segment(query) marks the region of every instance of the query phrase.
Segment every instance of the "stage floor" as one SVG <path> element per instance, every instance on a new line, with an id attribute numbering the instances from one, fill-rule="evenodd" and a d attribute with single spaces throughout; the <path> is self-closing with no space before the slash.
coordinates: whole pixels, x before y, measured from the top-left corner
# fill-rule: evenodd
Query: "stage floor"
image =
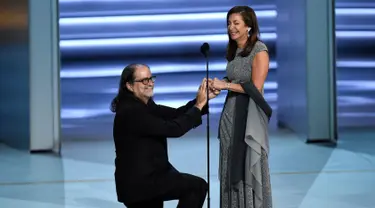
<path id="1" fill-rule="evenodd" d="M 305 144 L 303 140 L 288 131 L 271 129 L 270 142 L 271 149 L 270 160 L 274 207 L 279 208 L 366 208 L 373 207 L 375 200 L 373 196 L 375 189 L 375 148 L 374 132 L 341 132 L 338 146 L 334 148 L 315 144 Z M 0 207 L 5 208 L 25 207 L 36 208 L 54 208 L 67 207 L 71 208 L 86 207 L 95 208 L 124 207 L 117 202 L 113 177 L 114 165 L 114 149 L 112 140 L 64 140 L 61 157 L 47 154 L 30 154 L 0 145 Z M 180 139 L 169 139 L 170 160 L 181 171 L 191 173 L 206 178 L 206 142 L 202 129 L 198 129 L 189 133 Z M 211 208 L 219 208 L 218 153 L 218 141 L 213 134 L 210 147 L 211 151 L 210 181 L 211 185 Z M 165 204 L 166 208 L 175 207 L 176 202 L 172 201 Z"/>

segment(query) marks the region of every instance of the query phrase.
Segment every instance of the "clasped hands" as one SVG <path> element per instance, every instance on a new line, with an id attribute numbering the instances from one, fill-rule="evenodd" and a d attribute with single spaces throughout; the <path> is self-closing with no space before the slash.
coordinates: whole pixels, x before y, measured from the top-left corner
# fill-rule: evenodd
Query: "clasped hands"
<path id="1" fill-rule="evenodd" d="M 209 78 L 208 80 L 205 78 L 204 78 L 201 83 L 200 88 L 201 89 L 204 84 L 206 89 L 207 85 L 207 82 L 205 81 L 208 81 L 208 87 L 209 95 L 209 99 L 213 99 L 214 98 L 220 94 L 221 90 L 226 89 L 227 89 L 227 82 L 220 80 L 216 78 L 213 79 Z"/>
<path id="2" fill-rule="evenodd" d="M 208 81 L 205 77 L 202 81 L 201 85 L 199 87 L 197 94 L 196 101 L 196 105 L 194 105 L 200 109 L 202 109 L 204 105 L 205 106 L 208 101 L 209 100 L 214 98 L 218 95 L 220 94 L 221 90 L 226 89 L 227 83 L 224 81 L 220 80 L 216 78 L 212 79 L 208 79 Z M 208 93 L 208 99 L 207 96 L 207 91 Z"/>

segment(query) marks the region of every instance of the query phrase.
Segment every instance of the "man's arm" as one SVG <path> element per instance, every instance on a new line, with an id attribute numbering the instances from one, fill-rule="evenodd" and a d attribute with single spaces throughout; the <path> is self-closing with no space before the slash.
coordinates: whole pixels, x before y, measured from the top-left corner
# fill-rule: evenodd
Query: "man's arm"
<path id="1" fill-rule="evenodd" d="M 157 104 L 152 101 L 150 101 L 149 105 L 152 105 L 153 110 L 155 110 L 159 116 L 160 116 L 167 119 L 174 118 L 181 115 L 185 113 L 195 105 L 196 101 L 196 99 L 189 101 L 188 103 L 178 108 L 173 108 L 168 106 L 160 105 Z M 206 104 L 201 111 L 201 115 L 204 115 L 208 113 L 208 107 Z"/>
<path id="2" fill-rule="evenodd" d="M 133 111 L 122 115 L 122 119 L 124 119 L 124 125 L 129 124 L 127 131 L 130 131 L 135 134 L 144 136 L 149 137 L 181 137 L 190 130 L 198 126 L 202 123 L 201 114 L 201 107 L 193 106 L 185 112 L 175 118 L 171 119 L 167 119 L 159 116 L 154 115 L 146 111 Z"/>

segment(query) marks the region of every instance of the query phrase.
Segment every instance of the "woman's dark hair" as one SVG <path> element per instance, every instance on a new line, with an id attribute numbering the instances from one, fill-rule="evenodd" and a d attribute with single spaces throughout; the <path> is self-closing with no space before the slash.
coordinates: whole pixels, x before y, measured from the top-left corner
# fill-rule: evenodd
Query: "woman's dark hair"
<path id="1" fill-rule="evenodd" d="M 126 83 L 133 83 L 135 78 L 134 74 L 137 68 L 143 66 L 149 67 L 147 65 L 143 64 L 130 64 L 124 68 L 122 72 L 119 84 L 118 92 L 114 99 L 112 100 L 111 104 L 110 109 L 112 112 L 116 112 L 117 110 L 118 105 L 122 100 L 124 98 L 129 95 L 132 96 L 133 94 L 133 92 L 129 91 L 126 86 Z"/>
<path id="2" fill-rule="evenodd" d="M 260 33 L 257 18 L 254 10 L 251 8 L 247 6 L 235 6 L 228 11 L 227 16 L 227 23 L 228 25 L 230 15 L 235 14 L 239 14 L 241 15 L 246 26 L 251 27 L 247 41 L 244 49 L 239 55 L 243 57 L 248 56 L 250 53 L 255 44 L 259 39 L 259 35 Z M 231 62 L 235 57 L 236 55 L 237 45 L 236 41 L 232 40 L 228 30 L 228 35 L 229 41 L 227 47 L 226 59 Z"/>

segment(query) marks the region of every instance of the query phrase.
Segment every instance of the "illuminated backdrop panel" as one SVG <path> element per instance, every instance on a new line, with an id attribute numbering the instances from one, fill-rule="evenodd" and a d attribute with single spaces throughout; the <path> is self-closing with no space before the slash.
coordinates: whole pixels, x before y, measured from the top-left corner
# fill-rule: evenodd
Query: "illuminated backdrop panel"
<path id="1" fill-rule="evenodd" d="M 234 5 L 244 5 L 247 1 L 172 1 L 168 0 L 154 1 L 138 1 L 90 0 L 81 1 L 71 0 L 60 0 L 60 26 L 62 65 L 61 77 L 62 89 L 62 114 L 63 132 L 66 137 L 89 138 L 96 137 L 101 138 L 110 135 L 112 118 L 108 105 L 116 92 L 119 76 L 124 66 L 133 62 L 142 62 L 150 65 L 153 73 L 157 75 L 155 98 L 160 103 L 172 106 L 179 106 L 195 96 L 198 84 L 205 75 L 205 62 L 198 49 L 204 41 L 211 45 L 210 67 L 212 77 L 223 77 L 226 63 L 224 58 L 227 39 L 225 13 Z M 375 62 L 374 58 L 375 38 L 375 4 L 368 1 L 356 1 L 338 0 L 336 8 L 336 29 L 338 60 L 337 59 L 338 110 L 339 126 L 362 126 L 375 125 L 375 120 L 373 111 L 375 104 L 374 94 Z M 275 46 L 277 35 L 275 24 L 277 12 L 273 1 L 250 1 L 250 5 L 255 9 L 259 20 L 262 38 L 269 48 L 271 60 L 270 73 L 265 88 L 266 98 L 276 111 L 277 89 L 275 75 L 277 68 Z M 219 113 L 224 102 L 225 92 L 220 97 L 212 101 L 212 112 Z"/>

